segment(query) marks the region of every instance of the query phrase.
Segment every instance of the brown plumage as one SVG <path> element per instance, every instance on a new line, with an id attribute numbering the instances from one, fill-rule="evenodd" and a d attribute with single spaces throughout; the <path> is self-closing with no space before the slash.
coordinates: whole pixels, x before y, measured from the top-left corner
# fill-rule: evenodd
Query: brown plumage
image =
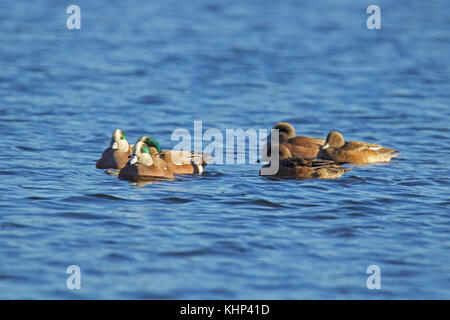
<path id="1" fill-rule="evenodd" d="M 161 156 L 169 167 L 172 169 L 175 174 L 199 174 L 203 173 L 204 169 L 208 162 L 206 158 L 206 155 L 199 152 L 191 151 L 182 151 L 166 150 L 161 151 Z"/>
<path id="2" fill-rule="evenodd" d="M 302 180 L 315 178 L 318 179 L 334 179 L 338 178 L 348 171 L 355 168 L 345 168 L 337 164 L 333 160 L 319 159 L 305 159 L 297 157 L 293 157 L 288 149 L 284 146 L 280 146 L 280 151 L 279 170 L 274 176 L 281 178 Z M 269 163 L 263 167 L 270 167 Z"/>
<path id="3" fill-rule="evenodd" d="M 158 151 L 153 147 L 148 147 L 143 141 L 138 141 L 135 145 L 131 159 L 127 164 L 127 165 L 120 170 L 118 178 L 131 181 L 137 181 L 156 180 L 173 178 L 173 172 L 167 165 L 164 160 L 160 158 Z"/>
<path id="4" fill-rule="evenodd" d="M 316 157 L 319 151 L 321 146 L 325 144 L 325 140 L 323 139 L 304 136 L 296 136 L 295 129 L 291 124 L 284 122 L 278 122 L 272 129 L 279 129 L 279 144 L 289 149 L 293 157 L 312 158 Z M 269 157 L 271 153 L 271 147 L 270 134 L 268 140 L 263 152 L 263 156 L 262 160 L 265 161 L 269 160 L 265 157 L 266 151 Z"/>
<path id="5" fill-rule="evenodd" d="M 129 160 L 129 158 L 132 154 L 131 150 L 124 152 L 113 150 L 111 148 L 107 148 L 103 153 L 101 158 L 96 162 L 96 168 L 103 169 L 120 169 L 124 167 Z"/>
<path id="6" fill-rule="evenodd" d="M 148 167 L 144 165 L 138 164 L 134 164 L 132 165 L 127 165 L 120 170 L 118 178 L 124 180 L 135 182 L 140 181 L 152 181 L 156 180 L 169 179 L 173 178 L 173 173 L 169 170 L 165 170 L 159 167 L 153 166 Z"/>
<path id="7" fill-rule="evenodd" d="M 376 144 L 354 141 L 345 142 L 342 134 L 336 131 L 332 131 L 327 135 L 326 144 L 321 149 L 318 156 L 322 158 L 333 160 L 340 163 L 349 163 L 358 165 L 362 165 L 380 162 L 387 162 L 400 154 L 398 151 L 392 148 L 383 147 Z"/>

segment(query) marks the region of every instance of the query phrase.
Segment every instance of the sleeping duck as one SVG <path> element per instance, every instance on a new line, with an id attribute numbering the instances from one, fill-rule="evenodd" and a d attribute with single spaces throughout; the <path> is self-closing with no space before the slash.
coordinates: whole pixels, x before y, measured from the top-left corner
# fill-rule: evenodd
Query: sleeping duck
<path id="1" fill-rule="evenodd" d="M 117 129 L 113 132 L 109 147 L 105 149 L 100 159 L 96 163 L 96 168 L 103 169 L 120 169 L 124 167 L 129 160 L 133 149 L 133 145 L 129 145 L 126 137 L 122 130 Z"/>
<path id="2" fill-rule="evenodd" d="M 293 157 L 288 148 L 280 145 L 279 158 L 279 171 L 272 176 L 285 179 L 295 179 L 302 180 L 315 178 L 318 179 L 334 179 L 338 178 L 348 171 L 355 168 L 345 168 L 337 164 L 333 160 L 315 159 L 306 159 L 298 157 Z M 269 163 L 262 167 L 270 167 Z"/>
<path id="3" fill-rule="evenodd" d="M 332 131 L 327 135 L 326 144 L 322 146 L 319 155 L 319 157 L 333 160 L 340 163 L 349 163 L 357 165 L 362 165 L 380 162 L 388 162 L 393 158 L 400 154 L 398 151 L 392 148 L 383 147 L 377 144 L 368 143 L 364 142 L 352 141 L 345 142 L 342 134 L 336 131 Z"/>

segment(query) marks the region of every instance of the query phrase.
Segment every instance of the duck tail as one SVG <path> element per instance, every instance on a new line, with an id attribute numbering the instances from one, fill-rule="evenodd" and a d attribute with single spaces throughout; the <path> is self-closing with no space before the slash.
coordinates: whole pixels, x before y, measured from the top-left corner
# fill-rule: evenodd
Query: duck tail
<path id="1" fill-rule="evenodd" d="M 397 150 L 394 149 L 391 154 L 392 158 L 394 158 L 400 155 L 401 153 Z"/>

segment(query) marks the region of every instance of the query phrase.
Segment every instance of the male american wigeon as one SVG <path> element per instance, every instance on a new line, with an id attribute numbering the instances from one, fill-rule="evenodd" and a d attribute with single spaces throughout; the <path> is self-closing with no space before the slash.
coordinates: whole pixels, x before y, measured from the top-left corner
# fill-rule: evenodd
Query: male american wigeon
<path id="1" fill-rule="evenodd" d="M 318 179 L 334 179 L 338 178 L 348 171 L 355 168 L 345 168 L 337 164 L 333 160 L 317 159 L 306 159 L 297 157 L 293 157 L 289 150 L 285 146 L 280 146 L 279 166 L 279 170 L 274 176 L 285 179 L 293 179 L 302 180 L 315 178 Z M 270 166 L 270 164 L 266 164 L 264 167 Z"/>
<path id="2" fill-rule="evenodd" d="M 126 137 L 122 130 L 116 129 L 113 133 L 109 147 L 105 149 L 100 159 L 96 163 L 96 168 L 103 169 L 119 169 L 123 168 L 128 161 L 132 153 L 133 145 L 129 145 Z"/>
<path id="3" fill-rule="evenodd" d="M 135 144 L 132 156 L 127 165 L 122 168 L 119 173 L 119 179 L 134 181 L 155 180 L 162 179 L 173 178 L 173 172 L 167 165 L 164 160 L 160 158 L 158 150 L 154 147 L 150 147 L 140 140 Z"/>
<path id="4" fill-rule="evenodd" d="M 209 154 L 204 154 L 200 152 L 195 151 L 167 150 L 161 150 L 160 144 L 156 139 L 147 136 L 143 136 L 137 141 L 143 142 L 150 147 L 154 147 L 159 153 L 159 156 L 175 174 L 201 174 L 204 170 L 204 168 L 208 163 L 211 159 Z"/>
<path id="5" fill-rule="evenodd" d="M 331 131 L 326 138 L 326 144 L 320 149 L 319 157 L 333 160 L 340 163 L 348 163 L 360 165 L 382 162 L 387 162 L 400 154 L 398 151 L 392 148 L 383 147 L 376 144 L 354 141 L 345 142 L 342 134 L 336 131 Z"/>
<path id="6" fill-rule="evenodd" d="M 279 144 L 288 148 L 291 153 L 294 157 L 308 158 L 312 158 L 316 157 L 319 151 L 321 146 L 325 144 L 325 140 L 323 139 L 304 136 L 296 136 L 295 130 L 293 126 L 286 122 L 278 122 L 272 129 L 279 129 Z M 268 156 L 270 156 L 271 143 L 270 139 L 271 137 L 269 134 L 267 143 L 263 152 L 263 160 L 269 160 L 265 157 L 266 151 Z"/>

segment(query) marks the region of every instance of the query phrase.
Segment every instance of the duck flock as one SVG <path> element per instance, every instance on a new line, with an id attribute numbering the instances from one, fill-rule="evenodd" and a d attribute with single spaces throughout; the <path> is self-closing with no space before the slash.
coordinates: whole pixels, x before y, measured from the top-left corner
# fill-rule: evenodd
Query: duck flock
<path id="1" fill-rule="evenodd" d="M 345 164 L 362 165 L 384 162 L 388 162 L 400 154 L 397 150 L 370 143 L 354 141 L 345 141 L 342 134 L 336 131 L 331 131 L 325 139 L 302 136 L 297 136 L 293 126 L 285 122 L 279 122 L 273 128 L 279 131 L 278 157 L 270 157 L 272 148 L 270 136 L 264 149 L 262 161 L 278 161 L 278 171 L 270 176 L 285 179 L 296 179 L 301 180 L 314 178 L 319 179 L 335 179 L 356 167 L 344 167 Z M 96 163 L 96 168 L 107 169 L 107 173 L 118 174 L 118 178 L 135 182 L 171 179 L 180 174 L 202 174 L 206 165 L 212 161 L 211 155 L 195 151 L 162 150 L 159 142 L 153 137 L 143 136 L 133 146 L 128 143 L 126 136 L 122 130 L 118 129 L 113 132 L 109 147 L 105 149 L 101 157 Z M 271 167 L 270 162 L 262 167 Z"/>

